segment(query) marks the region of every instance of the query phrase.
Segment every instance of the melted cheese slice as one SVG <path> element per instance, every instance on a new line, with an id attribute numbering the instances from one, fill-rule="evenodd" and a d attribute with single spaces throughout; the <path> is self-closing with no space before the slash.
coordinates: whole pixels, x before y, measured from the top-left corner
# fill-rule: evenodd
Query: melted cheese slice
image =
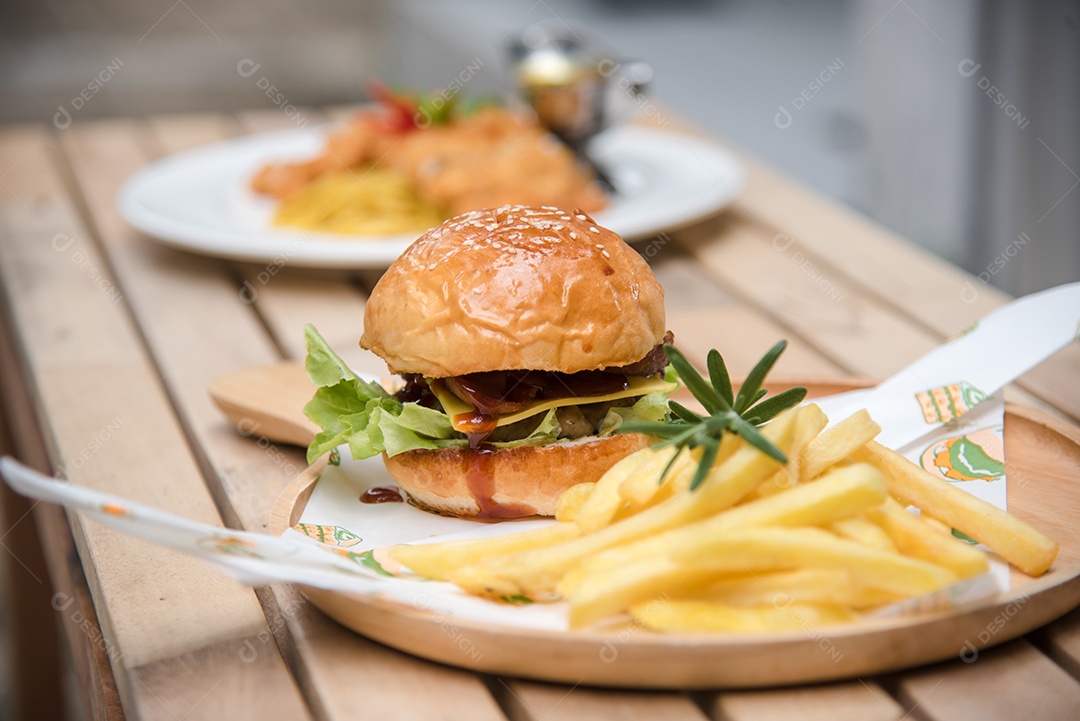
<path id="1" fill-rule="evenodd" d="M 645 395 L 654 392 L 661 391 L 670 393 L 679 386 L 675 383 L 670 383 L 659 377 L 649 377 L 629 376 L 627 389 L 610 393 L 588 396 L 575 396 L 537 401 L 526 408 L 511 414 L 499 416 L 496 426 L 505 426 L 557 407 L 598 403 Z M 469 427 L 466 419 L 474 413 L 474 407 L 450 392 L 443 381 L 436 379 L 429 382 L 432 391 L 439 400 L 455 428 L 460 432 L 467 432 Z M 458 418 L 463 419 L 459 424 Z"/>

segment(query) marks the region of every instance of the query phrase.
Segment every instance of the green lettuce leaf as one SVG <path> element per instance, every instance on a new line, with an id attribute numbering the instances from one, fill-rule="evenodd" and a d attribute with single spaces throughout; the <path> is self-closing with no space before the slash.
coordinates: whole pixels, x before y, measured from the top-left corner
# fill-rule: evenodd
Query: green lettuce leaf
<path id="1" fill-rule="evenodd" d="M 494 447 L 503 449 L 524 446 L 548 445 L 558 441 L 558 437 L 561 432 L 561 427 L 556 417 L 556 409 L 549 409 L 538 427 L 527 437 L 512 441 L 489 443 Z"/>
<path id="2" fill-rule="evenodd" d="M 376 383 L 366 382 L 359 378 L 329 346 L 314 327 L 309 324 L 305 326 L 305 339 L 308 353 L 305 365 L 308 375 L 318 390 L 304 408 L 305 415 L 322 429 L 309 446 L 307 454 L 309 463 L 341 445 L 347 444 L 354 459 L 364 459 L 384 452 L 390 456 L 412 450 L 468 446 L 468 438 L 454 430 L 447 414 L 412 403 L 403 404 Z M 667 417 L 667 394 L 658 392 L 643 396 L 631 407 L 610 409 L 601 426 L 601 434 L 608 434 L 627 420 L 659 421 Z M 554 409 L 550 409 L 537 427 L 528 437 L 513 441 L 491 443 L 497 448 L 545 445 L 557 442 L 561 429 Z"/>
<path id="3" fill-rule="evenodd" d="M 601 434 L 611 433 L 626 421 L 637 421 L 660 422 L 667 420 L 668 416 L 668 395 L 663 392 L 654 392 L 642 396 L 630 407 L 614 407 L 609 409 L 599 428 Z"/>
<path id="4" fill-rule="evenodd" d="M 333 350 L 312 324 L 308 323 L 304 328 L 306 352 L 305 369 L 313 384 L 318 387 L 333 387 L 341 381 L 356 381 L 360 386 L 359 391 L 367 397 L 388 398 L 393 397 L 378 384 L 362 381 Z"/>
<path id="5" fill-rule="evenodd" d="M 454 445 L 468 445 L 465 437 L 453 430 L 448 416 L 441 412 L 412 403 L 404 404 L 398 412 L 382 411 L 372 417 L 372 425 L 377 427 L 382 443 L 382 448 L 389 456 L 415 449 L 436 449 Z"/>

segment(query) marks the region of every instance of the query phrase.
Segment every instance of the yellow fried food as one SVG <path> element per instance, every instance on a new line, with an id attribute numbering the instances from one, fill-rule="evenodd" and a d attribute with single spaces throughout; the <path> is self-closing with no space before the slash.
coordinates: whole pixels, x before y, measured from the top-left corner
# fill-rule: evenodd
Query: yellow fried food
<path id="1" fill-rule="evenodd" d="M 376 168 L 346 170 L 324 175 L 301 187 L 292 195 L 281 202 L 273 219 L 274 225 L 327 233 L 365 235 L 390 235 L 406 233 L 420 233 L 442 222 L 443 216 L 436 206 L 421 199 L 406 176 L 396 171 Z"/>
<path id="2" fill-rule="evenodd" d="M 744 446 L 723 463 L 713 467 L 700 489 L 682 493 L 623 520 L 573 540 L 546 548 L 526 551 L 463 567 L 450 578 L 453 582 L 469 592 L 494 597 L 520 595 L 542 597 L 554 594 L 558 582 L 571 567 L 582 559 L 597 552 L 709 516 L 732 506 L 775 471 L 779 463 L 751 446 Z M 781 449 L 789 448 L 797 411 L 790 411 L 779 416 L 763 430 L 763 434 Z"/>
<path id="3" fill-rule="evenodd" d="M 326 232 L 352 234 L 390 234 L 427 230 L 449 217 L 473 210 L 510 204 L 559 207 L 568 210 L 601 211 L 607 204 L 606 194 L 593 177 L 581 167 L 573 153 L 532 120 L 503 108 L 487 107 L 469 115 L 456 115 L 447 122 L 422 128 L 389 127 L 375 112 L 361 113 L 349 124 L 329 134 L 325 150 L 315 158 L 298 162 L 267 164 L 251 180 L 252 190 L 282 201 L 275 224 Z M 361 177 L 368 182 L 348 182 Z"/>
<path id="4" fill-rule="evenodd" d="M 907 511 L 891 498 L 879 508 L 866 510 L 865 515 L 881 527 L 889 536 L 902 554 L 929 561 L 953 570 L 961 578 L 969 578 L 986 572 L 989 568 L 987 557 L 976 548 L 926 523 L 923 519 Z"/>
<path id="5" fill-rule="evenodd" d="M 762 428 L 762 433 L 791 459 L 783 465 L 735 436 L 725 436 L 720 452 L 699 488 L 689 489 L 701 449 L 676 453 L 671 447 L 642 450 L 611 468 L 596 484 L 567 492 L 560 505 L 562 522 L 542 532 L 521 533 L 519 541 L 478 541 L 441 552 L 429 546 L 392 555 L 411 567 L 427 568 L 470 592 L 490 599 L 523 595 L 535 601 L 566 599 L 571 629 L 632 617 L 636 624 L 661 632 L 767 632 L 848 622 L 877 607 L 928 594 L 989 571 L 988 557 L 980 549 L 952 537 L 953 527 L 979 540 L 1029 574 L 1043 573 L 1054 561 L 1058 544 L 1016 518 L 931 475 L 872 440 L 880 428 L 862 411 L 824 431 L 826 420 L 815 405 L 789 410 Z M 430 564 L 412 566 L 407 554 L 431 554 Z M 919 507 L 921 516 L 904 509 L 908 503 Z"/>
<path id="6" fill-rule="evenodd" d="M 527 548 L 541 548 L 569 540 L 581 534 L 574 524 L 557 524 L 537 529 L 490 538 L 464 540 L 430 544 L 394 546 L 389 552 L 391 558 L 401 563 L 417 574 L 430 579 L 446 580 L 460 567 L 487 559 L 515 553 Z"/>
<path id="7" fill-rule="evenodd" d="M 800 603 L 741 607 L 706 601 L 657 600 L 636 605 L 631 610 L 634 620 L 647 628 L 659 631 L 692 633 L 697 632 L 747 633 L 803 629 L 810 629 L 852 621 L 858 616 L 849 609 L 841 605 Z"/>
<path id="8" fill-rule="evenodd" d="M 922 511 L 981 542 L 1028 575 L 1037 576 L 1049 569 L 1057 555 L 1059 544 L 1009 513 L 970 494 L 913 464 L 894 451 L 872 441 L 856 452 L 855 457 L 873 464 L 882 470 L 886 477 L 890 493 L 900 501 L 918 507 Z"/>

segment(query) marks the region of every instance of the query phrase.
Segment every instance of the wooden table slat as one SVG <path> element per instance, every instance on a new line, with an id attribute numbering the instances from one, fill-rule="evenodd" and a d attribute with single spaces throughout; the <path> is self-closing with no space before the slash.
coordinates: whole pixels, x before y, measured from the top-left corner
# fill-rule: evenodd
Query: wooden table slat
<path id="1" fill-rule="evenodd" d="M 354 367 L 383 375 L 383 363 L 358 348 L 365 296 L 380 272 L 310 271 L 291 267 L 288 255 L 266 264 L 240 264 L 188 255 L 147 243 L 123 222 L 114 205 L 115 192 L 128 175 L 152 159 L 245 133 L 292 129 L 298 121 L 273 108 L 234 114 L 211 113 L 84 123 L 58 134 L 31 127 L 0 130 L 0 164 L 8 194 L 0 199 L 0 276 L 18 351 L 29 376 L 29 390 L 41 418 L 41 447 L 77 481 L 194 518 L 261 530 L 279 490 L 304 466 L 302 451 L 242 437 L 211 405 L 205 389 L 215 376 L 247 366 L 303 357 L 302 325 L 312 321 Z M 353 634 L 327 618 L 291 586 L 267 586 L 254 595 L 204 565 L 71 518 L 105 639 L 123 653 L 113 660 L 120 697 L 130 718 L 457 718 L 526 721 L 611 718 L 816 719 L 1075 718 L 1080 712 L 1080 610 L 1001 648 L 983 651 L 974 663 L 952 662 L 877 678 L 798 688 L 687 694 L 604 690 L 489 677 L 416 659 Z M 668 323 L 693 361 L 700 365 L 714 345 L 723 352 L 734 375 L 742 375 L 773 342 L 786 335 L 790 344 L 776 375 L 805 377 L 887 376 L 1006 300 L 1005 295 L 746 157 L 750 184 L 731 212 L 639 245 L 667 289 Z M 1070 348 L 1008 389 L 1010 399 L 1080 418 L 1080 348 Z M 345 120 L 356 107 L 303 110 L 307 124 Z M 164 618 L 169 633 L 154 633 Z"/>
<path id="2" fill-rule="evenodd" d="M 1034 642 L 1041 650 L 1075 679 L 1080 680 L 1080 608 L 1077 608 L 1060 619 L 1031 634 L 1028 638 Z"/>
<path id="3" fill-rule="evenodd" d="M 653 719 L 677 721 L 703 721 L 707 718 L 698 706 L 685 694 L 658 692 L 637 692 L 630 690 L 611 690 L 588 688 L 582 686 L 562 685 L 499 679 L 493 683 L 496 695 L 500 697 L 511 721 L 572 721 L 602 718 L 616 718 L 625 721 L 647 721 Z"/>
<path id="4" fill-rule="evenodd" d="M 900 314 L 912 317 L 944 339 L 957 335 L 1010 297 L 987 282 L 993 275 L 973 276 L 855 212 L 799 184 L 755 159 L 744 158 L 748 173 L 747 186 L 737 202 L 734 214 L 744 214 L 758 222 L 774 246 L 793 260 L 798 253 L 829 259 L 842 270 L 848 283 L 890 305 Z M 1080 383 L 1063 387 L 1060 378 L 1080 376 L 1080 346 L 1065 349 L 1022 378 L 1021 385 L 1075 420 L 1080 420 Z M 1026 239 L 1018 239 L 1020 251 L 1030 242 L 1038 244 L 1025 233 Z"/>
<path id="5" fill-rule="evenodd" d="M 48 427 L 44 430 L 53 461 L 75 482 L 210 523 L 221 523 L 153 365 L 147 358 L 108 269 L 77 216 L 56 166 L 53 140 L 43 132 L 33 139 L 6 134 L 0 138 L 0 156 L 22 158 L 8 170 L 7 181 L 27 194 L 16 203 L 6 202 L 1 213 L 4 287 L 33 377 L 30 381 Z M 116 648 L 117 684 L 126 709 L 151 717 L 168 712 L 199 718 L 226 711 L 236 718 L 257 718 L 268 709 L 289 709 L 302 719 L 307 713 L 281 657 L 267 654 L 256 664 L 244 665 L 237 656 L 243 640 L 266 629 L 266 620 L 253 593 L 200 562 L 86 522 L 71 514 L 74 535 L 91 586 L 103 631 Z M 189 654 L 205 654 L 205 663 L 183 676 L 188 689 L 181 700 L 171 693 L 177 681 L 154 688 L 154 675 Z M 271 690 L 254 695 L 246 682 L 255 677 L 274 680 Z M 172 629 L 168 634 L 153 632 L 164 623 Z M 192 700 L 192 689 L 206 696 Z"/>
<path id="6" fill-rule="evenodd" d="M 786 721 L 793 718 L 802 721 L 898 721 L 906 716 L 904 711 L 894 699 L 874 681 L 861 679 L 857 681 L 795 688 L 728 692 L 719 693 L 710 706 L 711 717 L 726 721 Z"/>
<path id="7" fill-rule="evenodd" d="M 163 371 L 181 418 L 204 455 L 209 472 L 220 482 L 222 491 L 242 527 L 263 531 L 273 502 L 286 484 L 305 467 L 302 450 L 252 442 L 224 421 L 205 391 L 213 377 L 239 368 L 281 360 L 251 304 L 242 298 L 235 278 L 222 264 L 148 245 L 122 223 L 112 206 L 105 203 L 127 172 L 150 159 L 139 155 L 141 147 L 183 148 L 187 143 L 184 124 L 151 123 L 148 143 L 133 137 L 139 128 L 104 124 L 79 134 L 67 147 L 77 175 L 91 202 L 109 254 L 132 299 L 139 321 L 147 327 L 171 328 L 170 334 L 155 333 L 146 338 Z M 263 648 L 276 653 L 275 639 L 281 643 L 307 698 L 326 719 L 350 719 L 373 709 L 372 698 L 383 694 L 394 703 L 377 717 L 427 718 L 434 707 L 430 696 L 408 693 L 408 687 L 443 688 L 447 697 L 457 698 L 459 718 L 503 718 L 486 688 L 476 677 L 430 664 L 368 642 L 329 621 L 308 605 L 290 588 L 276 588 L 264 596 L 274 633 L 248 639 L 260 656 Z M 345 310 L 343 300 L 362 301 L 354 287 L 338 285 L 299 304 L 328 318 Z M 263 316 L 272 316 L 276 308 L 290 307 L 286 298 L 277 305 L 268 301 L 291 282 L 276 276 L 262 286 L 262 292 L 255 302 Z M 199 141 L 207 140 L 207 127 L 227 131 L 228 123 L 200 122 Z M 274 318 L 271 325 L 283 326 L 285 321 Z"/>
<path id="8" fill-rule="evenodd" d="M 912 716 L 933 721 L 1014 721 L 1018 719 L 1048 719 L 1063 720 L 1080 718 L 1080 685 L 1061 668 L 1022 638 L 1001 646 L 983 651 L 969 663 L 959 660 L 908 671 L 896 677 L 895 689 L 906 711 Z"/>
<path id="9" fill-rule="evenodd" d="M 876 298 L 865 294 L 842 273 L 793 252 L 784 243 L 779 246 L 758 225 L 739 223 L 737 218 L 723 216 L 677 234 L 675 238 L 697 257 L 716 278 L 739 292 L 747 301 L 770 312 L 781 323 L 831 360 L 853 374 L 878 379 L 885 379 L 942 342 L 931 331 L 903 316 Z M 1059 411 L 1021 388 L 1009 386 L 1006 398 L 1060 416 Z"/>

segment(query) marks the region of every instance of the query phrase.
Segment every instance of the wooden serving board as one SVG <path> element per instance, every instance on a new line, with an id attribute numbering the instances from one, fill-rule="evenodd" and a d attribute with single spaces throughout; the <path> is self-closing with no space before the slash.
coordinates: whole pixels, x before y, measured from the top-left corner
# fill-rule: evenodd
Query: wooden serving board
<path id="1" fill-rule="evenodd" d="M 913 616 L 862 620 L 848 625 L 770 634 L 708 634 L 664 635 L 629 625 L 596 630 L 553 632 L 484 623 L 425 610 L 376 596 L 345 595 L 312 588 L 303 589 L 314 605 L 339 622 L 367 637 L 415 655 L 474 671 L 573 684 L 662 689 L 690 689 L 773 686 L 835 680 L 883 673 L 953 658 L 974 659 L 979 650 L 1016 638 L 1063 615 L 1080 603 L 1080 483 L 1080 431 L 1041 412 L 1008 405 L 1005 424 L 1009 511 L 1059 541 L 1062 549 L 1050 572 L 1036 580 L 1014 570 L 1012 590 L 956 608 Z M 269 527 L 276 536 L 297 523 L 326 463 L 322 461 L 301 474 L 279 497 Z M 867 386 L 864 382 L 806 384 L 813 396 Z"/>

